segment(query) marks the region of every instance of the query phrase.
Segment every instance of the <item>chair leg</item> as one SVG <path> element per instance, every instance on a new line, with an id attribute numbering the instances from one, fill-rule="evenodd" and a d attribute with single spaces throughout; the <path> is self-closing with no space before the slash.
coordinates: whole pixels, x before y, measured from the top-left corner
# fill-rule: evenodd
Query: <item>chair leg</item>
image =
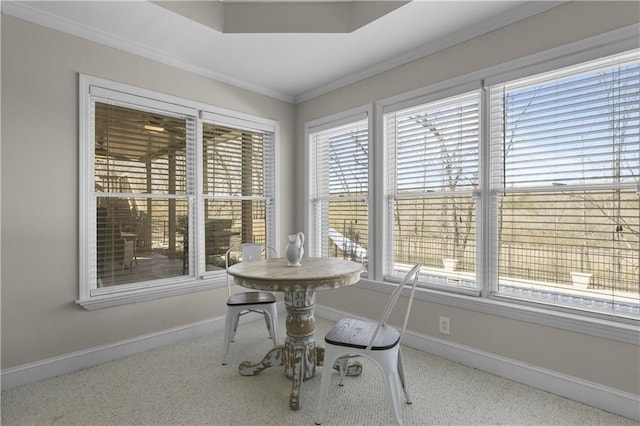
<path id="1" fill-rule="evenodd" d="M 278 346 L 278 340 L 276 335 L 277 331 L 277 319 L 274 319 L 274 309 L 267 310 L 262 311 L 262 315 L 264 316 L 264 321 L 267 325 L 267 330 L 269 333 L 269 337 L 273 342 L 273 346 Z"/>
<path id="2" fill-rule="evenodd" d="M 329 388 L 331 380 L 331 376 L 335 364 L 339 367 L 340 378 L 339 379 L 339 385 L 343 385 L 344 376 L 347 371 L 348 363 L 350 359 L 358 356 L 366 356 L 375 362 L 380 368 L 382 372 L 387 393 L 396 422 L 399 426 L 403 424 L 403 419 L 400 401 L 400 382 L 401 383 L 409 404 L 410 398 L 404 373 L 400 352 L 395 350 L 374 352 L 367 355 L 358 351 L 353 352 L 342 352 L 345 348 L 340 349 L 339 347 L 327 345 L 325 348 L 324 360 L 318 397 L 318 403 L 314 417 L 314 421 L 316 425 L 321 425 L 324 419 Z"/>
<path id="3" fill-rule="evenodd" d="M 385 383 L 392 407 L 395 418 L 398 425 L 402 425 L 403 422 L 400 403 L 399 398 L 398 377 L 396 372 L 388 370 L 384 372 L 384 377 Z"/>
<path id="4" fill-rule="evenodd" d="M 222 364 L 225 365 L 227 364 L 227 358 L 230 347 L 230 344 L 235 334 L 235 327 L 237 327 L 237 322 L 240 314 L 232 310 L 228 309 L 226 313 L 225 322 L 225 330 L 223 356 L 223 360 Z"/>
<path id="5" fill-rule="evenodd" d="M 338 358 L 340 376 L 339 377 L 339 383 L 338 381 L 339 386 L 344 386 L 344 379 L 346 375 L 347 371 L 348 363 L 350 358 L 348 357 Z"/>
<path id="6" fill-rule="evenodd" d="M 333 370 L 333 364 L 337 361 L 339 354 L 332 351 L 330 347 L 325 347 L 325 357 L 321 374 L 320 388 L 318 396 L 318 402 L 314 419 L 315 424 L 318 425 L 322 424 L 325 415 L 326 403 L 328 396 L 329 387 Z"/>
<path id="7" fill-rule="evenodd" d="M 400 388 L 399 390 L 400 379 L 398 373 L 399 368 L 398 361 L 399 357 L 398 346 L 397 348 L 387 351 L 381 351 L 378 353 L 372 354 L 372 358 L 378 365 L 381 368 L 384 378 L 385 385 L 392 408 L 394 416 L 398 425 L 402 425 L 403 423 L 402 412 L 400 402 Z"/>
<path id="8" fill-rule="evenodd" d="M 404 369 L 404 365 L 402 353 L 399 347 L 398 354 L 398 374 L 400 381 L 405 396 L 406 404 L 412 404 L 412 399 L 409 388 Z"/>
<path id="9" fill-rule="evenodd" d="M 271 320 L 270 329 L 270 334 L 273 341 L 274 346 L 279 346 L 278 326 L 277 307 L 275 304 L 271 306 L 270 313 L 270 322 Z"/>
<path id="10" fill-rule="evenodd" d="M 233 318 L 232 323 L 232 332 L 230 336 L 230 342 L 234 342 L 235 340 L 235 336 L 238 326 L 240 318 L 243 314 L 242 312 L 236 312 Z"/>

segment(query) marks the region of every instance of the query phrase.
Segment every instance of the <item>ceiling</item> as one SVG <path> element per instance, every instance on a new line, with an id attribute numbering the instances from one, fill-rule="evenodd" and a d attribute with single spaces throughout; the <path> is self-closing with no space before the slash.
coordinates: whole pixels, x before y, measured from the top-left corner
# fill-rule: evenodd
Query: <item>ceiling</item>
<path id="1" fill-rule="evenodd" d="M 220 81 L 292 103 L 300 102 L 486 33 L 556 6 L 563 2 L 541 1 L 437 1 L 423 0 L 387 2 L 372 2 L 336 0 L 287 1 L 276 4 L 261 0 L 191 1 L 6 1 L 2 1 L 2 12 Z"/>

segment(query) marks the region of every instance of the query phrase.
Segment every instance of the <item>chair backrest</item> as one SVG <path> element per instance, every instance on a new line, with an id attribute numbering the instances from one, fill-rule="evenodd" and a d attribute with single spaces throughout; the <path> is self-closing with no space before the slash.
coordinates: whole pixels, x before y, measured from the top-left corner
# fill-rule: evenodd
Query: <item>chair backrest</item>
<path id="1" fill-rule="evenodd" d="M 140 219 L 135 226 L 135 230 L 134 232 L 139 236 L 140 236 L 144 226 L 144 220 Z"/>
<path id="2" fill-rule="evenodd" d="M 408 304 L 401 333 L 400 334 L 400 340 L 405 332 L 411 308 L 417 282 L 421 266 L 420 264 L 417 264 L 406 274 L 400 283 L 392 293 L 388 301 L 384 311 L 379 321 L 366 350 L 370 350 L 381 327 L 386 324 L 390 315 L 393 310 L 398 299 L 404 287 L 410 283 L 411 287 L 411 292 L 408 300 Z"/>
<path id="3" fill-rule="evenodd" d="M 277 257 L 277 252 L 275 248 L 267 245 L 255 243 L 243 243 L 232 246 L 225 252 L 225 270 L 228 270 L 232 259 L 232 255 L 237 254 L 238 256 L 233 259 L 235 263 L 244 262 Z M 227 272 L 226 277 L 229 297 L 231 294 L 231 286 L 232 281 L 230 276 Z"/>

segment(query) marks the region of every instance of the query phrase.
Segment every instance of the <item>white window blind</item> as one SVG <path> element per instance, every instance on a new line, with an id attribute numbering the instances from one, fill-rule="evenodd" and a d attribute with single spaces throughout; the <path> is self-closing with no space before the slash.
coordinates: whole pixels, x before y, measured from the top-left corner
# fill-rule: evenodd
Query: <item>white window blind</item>
<path id="1" fill-rule="evenodd" d="M 424 267 L 421 277 L 438 284 L 475 287 L 475 234 L 476 220 L 474 192 L 478 187 L 479 123 L 480 95 L 477 91 L 385 114 L 384 119 L 386 170 L 387 224 L 386 275 L 403 274 L 412 264 L 421 263 Z"/>
<path id="2" fill-rule="evenodd" d="M 341 125 L 310 133 L 310 231 L 314 237 L 310 239 L 310 255 L 346 258 L 363 263 L 366 269 L 368 256 L 368 198 L 369 140 L 368 121 L 366 118 Z"/>
<path id="3" fill-rule="evenodd" d="M 80 212 L 80 259 L 79 304 L 90 310 L 210 288 L 224 276 L 224 253 L 231 244 L 250 241 L 265 242 L 273 246 L 274 228 L 275 149 L 278 127 L 275 121 L 219 109 L 201 110 L 202 105 L 178 98 L 88 76 L 80 76 Z"/>
<path id="4" fill-rule="evenodd" d="M 109 101 L 97 100 L 93 103 L 93 156 L 92 197 L 95 201 L 95 232 L 90 233 L 90 247 L 95 247 L 95 255 L 90 258 L 91 271 L 89 275 L 91 294 L 98 295 L 106 291 L 113 292 L 118 286 L 148 284 L 156 280 L 182 276 L 186 273 L 181 267 L 166 268 L 161 272 L 153 272 L 145 267 L 143 260 L 156 253 L 171 258 L 179 257 L 182 250 L 181 242 L 183 238 L 177 218 L 188 217 L 193 193 L 188 191 L 189 172 L 186 159 L 194 152 L 187 146 L 195 140 L 195 118 L 169 114 L 164 111 L 119 105 Z"/>
<path id="5" fill-rule="evenodd" d="M 272 132 L 227 126 L 222 124 L 203 123 L 203 141 L 202 145 L 203 175 L 204 221 L 201 228 L 202 234 L 200 240 L 204 245 L 201 250 L 204 254 L 207 271 L 218 270 L 220 266 L 224 266 L 224 260 L 221 256 L 232 245 L 249 242 L 269 244 L 273 201 L 274 137 Z"/>
<path id="6" fill-rule="evenodd" d="M 490 87 L 491 188 L 496 198 L 495 211 L 496 227 L 498 294 L 502 295 L 623 315 L 638 310 L 640 242 L 640 58 L 638 50 L 624 54 Z"/>

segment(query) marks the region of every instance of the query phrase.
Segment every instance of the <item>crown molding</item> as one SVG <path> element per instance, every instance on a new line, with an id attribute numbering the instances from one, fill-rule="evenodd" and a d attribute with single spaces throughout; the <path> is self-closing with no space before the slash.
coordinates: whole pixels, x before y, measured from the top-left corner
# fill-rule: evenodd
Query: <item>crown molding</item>
<path id="1" fill-rule="evenodd" d="M 158 49 L 117 36 L 111 33 L 99 30 L 38 9 L 31 6 L 26 2 L 21 2 L 10 0 L 2 0 L 2 13 L 8 15 L 103 45 L 161 63 L 233 86 L 290 103 L 294 102 L 294 97 L 288 94 L 273 90 L 220 73 L 214 72 L 188 63 L 183 60 Z"/>
<path id="2" fill-rule="evenodd" d="M 356 73 L 349 75 L 295 96 L 295 104 L 300 103 L 365 79 L 400 66 L 480 36 L 508 25 L 538 14 L 563 4 L 568 1 L 539 1 L 534 2 L 528 2 L 508 12 L 478 25 L 471 26 L 462 31 L 451 34 L 413 50 L 408 51 L 389 60 L 381 62 L 373 66 Z"/>
<path id="3" fill-rule="evenodd" d="M 93 28 L 41 10 L 31 6 L 26 2 L 5 0 L 1 2 L 2 13 L 15 17 L 138 56 L 149 59 L 226 84 L 293 104 L 298 104 L 405 64 L 469 40 L 510 24 L 543 12 L 567 2 L 565 1 L 554 1 L 528 2 L 498 17 L 447 36 L 416 49 L 404 53 L 356 73 L 350 74 L 309 91 L 294 95 L 270 89 L 224 74 L 190 64 L 175 56 L 141 43 L 137 43 L 110 33 Z"/>

